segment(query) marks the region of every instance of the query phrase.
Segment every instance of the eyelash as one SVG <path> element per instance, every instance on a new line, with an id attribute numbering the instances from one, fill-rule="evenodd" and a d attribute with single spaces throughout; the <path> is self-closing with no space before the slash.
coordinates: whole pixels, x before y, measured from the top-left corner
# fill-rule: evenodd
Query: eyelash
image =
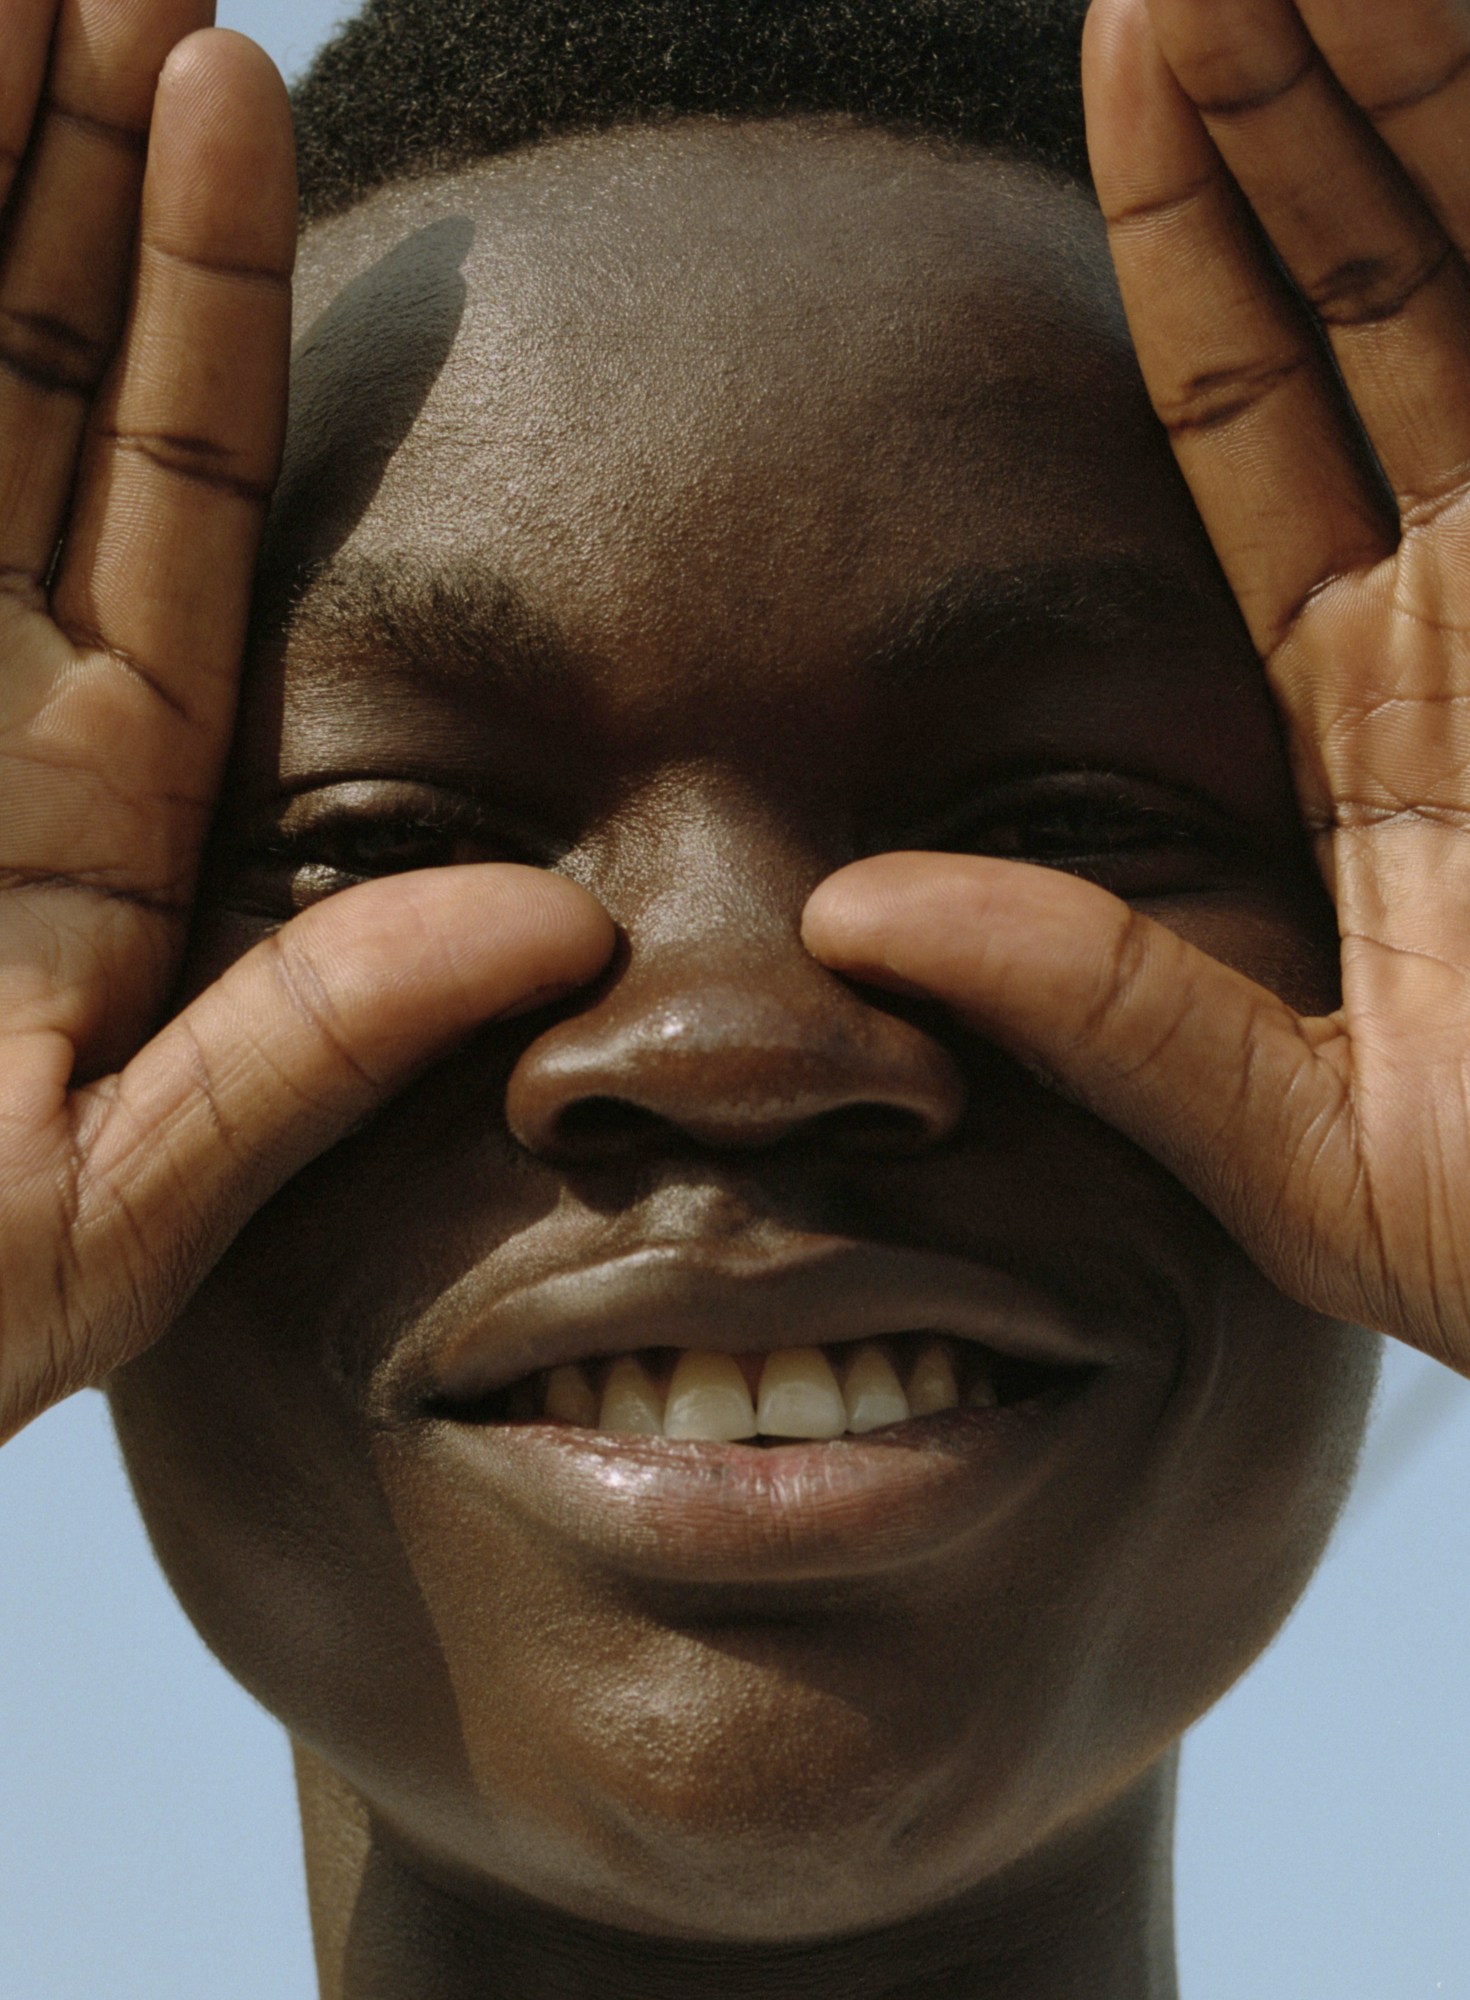
<path id="1" fill-rule="evenodd" d="M 231 868 L 234 891 L 232 902 L 258 913 L 281 919 L 363 881 L 417 869 L 491 861 L 524 861 L 531 858 L 524 847 L 492 829 L 467 804 L 426 794 L 399 812 L 371 805 L 330 807 L 321 801 L 304 826 L 271 828 L 238 849 Z"/>
<path id="2" fill-rule="evenodd" d="M 1046 865 L 1088 875 L 1122 894 L 1170 893 L 1207 885 L 1203 878 L 1222 867 L 1229 847 L 1240 845 L 1241 828 L 1230 829 L 1219 812 L 1204 801 L 1115 779 L 1078 774 L 1007 787 L 1007 795 L 982 811 L 948 819 L 911 844 Z"/>
<path id="3" fill-rule="evenodd" d="M 976 830 L 987 829 L 989 837 L 985 852 L 1006 858 L 1063 860 L 1149 848 L 1181 846 L 1199 838 L 1199 829 L 1188 826 L 1159 807 L 1126 806 L 1116 801 L 1042 801 L 1029 813 L 1023 808 L 1011 816 L 981 821 Z"/>

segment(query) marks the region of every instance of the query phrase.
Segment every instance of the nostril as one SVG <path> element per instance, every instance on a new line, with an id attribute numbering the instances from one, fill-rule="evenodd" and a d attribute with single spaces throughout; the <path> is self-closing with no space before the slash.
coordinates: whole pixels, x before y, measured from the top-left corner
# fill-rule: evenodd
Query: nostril
<path id="1" fill-rule="evenodd" d="M 828 1147 L 851 1154 L 901 1155 L 922 1150 L 936 1137 L 929 1121 L 916 1111 L 869 1102 L 842 1106 L 795 1119 L 760 1117 L 749 1106 L 720 1115 L 690 1116 L 675 1120 L 609 1093 L 584 1097 L 563 1108 L 554 1120 L 551 1136 L 553 1149 L 565 1157 L 587 1160 L 625 1153 L 675 1129 L 697 1144 L 716 1145 Z"/>
<path id="2" fill-rule="evenodd" d="M 595 1095 L 582 1098 L 562 1109 L 554 1123 L 554 1143 L 559 1150 L 585 1157 L 623 1150 L 658 1129 L 663 1122 L 657 1114 L 612 1095 Z"/>
<path id="3" fill-rule="evenodd" d="M 654 956 L 639 983 L 630 975 L 591 1009 L 553 1025 L 523 1052 L 506 1082 L 505 1114 L 512 1135 L 531 1153 L 585 1164 L 686 1146 L 744 1151 L 814 1145 L 849 1154 L 910 1156 L 946 1139 L 964 1118 L 967 1085 L 945 1044 L 899 1017 L 870 1006 L 842 988 L 812 990 L 805 965 L 764 983 L 694 971 L 681 956 L 674 965 L 683 983 L 652 979 L 663 961 Z"/>
<path id="4" fill-rule="evenodd" d="M 900 1154 L 922 1150 L 932 1143 L 935 1136 L 932 1123 L 916 1112 L 899 1107 L 872 1103 L 858 1103 L 824 1112 L 790 1135 L 793 1142 L 835 1146 L 848 1153 Z"/>

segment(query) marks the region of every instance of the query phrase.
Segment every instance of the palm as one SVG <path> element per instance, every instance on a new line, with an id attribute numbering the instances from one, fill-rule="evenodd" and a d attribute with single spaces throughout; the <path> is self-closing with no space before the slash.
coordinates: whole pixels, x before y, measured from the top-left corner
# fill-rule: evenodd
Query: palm
<path id="1" fill-rule="evenodd" d="M 522 869 L 468 869 L 371 885 L 310 913 L 250 955 L 150 1042 L 176 975 L 214 790 L 228 747 L 259 532 L 278 461 L 284 418 L 295 207 L 290 118 L 281 82 L 264 56 L 240 37 L 207 31 L 208 0 L 7 0 L 0 18 L 0 997 L 0 1439 L 65 1391 L 97 1379 L 162 1333 L 181 1302 L 262 1199 L 434 1055 L 500 1009 L 590 974 L 609 947 L 606 920 L 578 890 Z"/>
<path id="2" fill-rule="evenodd" d="M 897 856 L 859 865 L 821 890 L 807 915 L 808 941 L 833 964 L 933 990 L 1018 1053 L 1039 1061 L 1192 1186 L 1283 1289 L 1316 1308 L 1398 1333 L 1468 1374 L 1470 1367 L 1470 884 L 1470 172 L 1462 141 L 1470 111 L 1470 20 L 1440 0 L 1371 9 L 1328 0 L 1093 0 L 1085 62 L 1094 171 L 1144 376 L 1267 671 L 1286 728 L 1301 808 L 1339 914 L 1343 1004 L 1330 1018 L 1302 1019 L 1281 1001 L 1085 883 L 985 861 Z M 1252 226 L 1251 208 L 1295 283 L 1283 283 Z M 1353 414 L 1372 443 L 1377 467 L 1362 453 Z M 1322 358 L 1324 332 L 1341 379 Z"/>
<path id="3" fill-rule="evenodd" d="M 1336 903 L 1341 940 L 1342 1006 L 1324 1021 L 1293 1024 L 1304 1059 L 1295 1103 L 1281 1118 L 1292 1152 L 1281 1154 L 1275 1274 L 1299 1294 L 1315 1289 L 1334 1310 L 1398 1332 L 1459 1367 L 1470 1365 L 1470 1224 L 1462 1194 L 1470 1179 L 1470 932 L 1465 923 L 1465 845 L 1470 826 L 1470 535 L 1461 510 L 1452 507 L 1388 560 L 1342 577 L 1299 614 L 1269 664 L 1279 680 L 1314 691 L 1310 739 L 1298 756 L 1298 788 Z M 1321 1288 L 1331 1269 L 1339 1273 L 1329 1293 Z"/>

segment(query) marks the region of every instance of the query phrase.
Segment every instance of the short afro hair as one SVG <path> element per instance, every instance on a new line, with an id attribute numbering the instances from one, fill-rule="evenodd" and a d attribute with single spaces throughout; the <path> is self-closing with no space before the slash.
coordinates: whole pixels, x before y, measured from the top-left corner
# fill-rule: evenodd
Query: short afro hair
<path id="1" fill-rule="evenodd" d="M 1088 183 L 1079 54 L 1086 0 L 371 0 L 327 43 L 294 91 L 304 218 L 311 221 L 341 211 L 388 182 L 452 170 L 552 135 L 692 116 L 756 117 L 837 112 L 874 125 L 972 143 Z"/>

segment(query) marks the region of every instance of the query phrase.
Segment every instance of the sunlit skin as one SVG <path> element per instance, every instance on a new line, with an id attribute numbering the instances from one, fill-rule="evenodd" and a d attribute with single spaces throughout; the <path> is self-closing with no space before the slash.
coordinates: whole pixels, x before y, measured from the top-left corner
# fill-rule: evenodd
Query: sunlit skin
<path id="1" fill-rule="evenodd" d="M 297 284 L 303 325 L 350 297 L 308 348 L 264 589 L 299 560 L 298 521 L 338 565 L 252 672 L 191 974 L 201 982 L 352 863 L 364 828 L 400 826 L 407 858 L 553 862 L 614 917 L 622 942 L 612 975 L 570 1005 L 485 1035 L 277 1199 L 218 1268 L 173 1336 L 117 1384 L 114 1405 L 160 1551 L 211 1642 L 295 1733 L 395 1825 L 390 1851 L 482 1898 L 485 1882 L 610 1926 L 754 1944 L 894 1925 L 894 1970 L 915 1950 L 912 1922 L 958 1896 L 981 1963 L 1026 1950 L 1046 1979 L 1057 1947 L 1016 1914 L 1079 1870 L 1114 1866 L 1119 1820 L 1139 1839 L 1165 1788 L 1152 1767 L 1267 1637 L 1311 1567 L 1349 1463 L 1368 1379 L 1363 1343 L 1286 1307 L 1163 1172 L 939 1014 L 847 985 L 803 950 L 799 921 L 810 890 L 852 857 L 934 836 L 1036 852 L 1070 837 L 1103 876 L 1219 955 L 1307 1000 L 1331 997 L 1330 917 L 1297 824 L 1267 696 L 1134 371 L 1100 225 L 1080 192 L 890 136 L 783 126 L 580 141 L 372 203 L 307 237 Z M 599 1565 L 527 1524 L 504 1489 L 468 1503 L 453 1460 L 394 1382 L 401 1356 L 548 1265 L 591 1264 L 630 1242 L 774 1237 L 805 1228 L 953 1252 L 1115 1304 L 1126 1358 L 1084 1450 L 1015 1525 L 867 1572 L 700 1588 Z M 380 482 L 358 475 L 379 440 L 332 371 L 417 380 L 433 288 L 465 295 L 458 336 Z M 1072 578 L 1114 593 L 1131 566 L 1175 576 L 1179 610 L 1054 609 Z M 543 659 L 495 669 L 506 584 L 539 622 Z M 1056 572 L 1019 631 L 1006 626 L 1000 577 Z M 415 622 L 424 573 L 459 579 L 469 602 Z M 375 562 L 402 607 L 390 621 L 349 579 Z M 324 829 L 272 856 L 283 784 L 289 825 Z M 1078 777 L 1115 786 L 1114 806 L 1058 794 Z M 464 834 L 413 825 L 439 800 L 462 814 Z M 998 1898 L 992 1878 L 1024 1857 L 1023 1886 Z M 915 607 L 947 586 L 949 629 Z"/>
<path id="2" fill-rule="evenodd" d="M 292 233 L 285 109 L 270 66 L 236 36 L 196 34 L 169 60 L 154 110 L 137 295 L 45 598 L 93 352 L 51 330 L 85 323 L 105 356 L 119 307 L 43 143 L 17 189 L 0 301 L 29 343 L 0 378 L 0 558 L 10 576 L 5 746 L 19 773 L 4 917 L 7 1131 L 0 1415 L 11 1429 L 68 1389 L 103 1377 L 162 1562 L 205 1637 L 296 1739 L 323 1992 L 337 2000 L 513 1994 L 955 1994 L 985 2000 L 1173 2000 L 1168 1837 L 1177 1738 L 1261 1650 L 1312 1572 L 1353 1466 L 1382 1326 L 1469 1367 L 1457 1172 L 1465 1040 L 1456 926 L 1459 426 L 1469 406 L 1463 266 L 1315 70 L 1294 10 L 1104 0 L 1089 22 L 1088 85 L 1101 214 L 1082 191 L 980 153 L 824 121 L 704 124 L 570 140 L 373 198 L 304 239 L 286 461 L 254 575 L 282 425 Z M 1106 1351 L 1020 1473 L 964 1509 L 821 1516 L 730 1501 L 713 1456 L 703 1499 L 650 1537 L 647 1508 L 564 1509 L 533 1430 L 471 1424 L 443 1383 L 517 1287 L 655 1244 L 688 1261 L 823 1239 L 927 1254 L 1027 1281 Z M 1470 199 L 1450 178 L 1457 23 L 1425 1 L 1419 33 L 1372 49 L 1326 0 L 1302 13 L 1454 232 Z M 138 123 L 188 6 L 133 5 L 99 54 L 96 7 L 77 2 L 56 35 L 50 95 L 97 123 Z M 1240 230 L 1190 91 L 1323 315 L 1408 532 L 1350 428 L 1295 308 Z M 44 68 L 50 8 L 13 17 L 13 151 Z M 136 166 L 98 141 L 96 213 L 114 232 L 136 198 Z M 256 611 L 233 750 L 230 699 L 254 578 Z M 185 953 L 199 837 L 228 763 Z"/>

